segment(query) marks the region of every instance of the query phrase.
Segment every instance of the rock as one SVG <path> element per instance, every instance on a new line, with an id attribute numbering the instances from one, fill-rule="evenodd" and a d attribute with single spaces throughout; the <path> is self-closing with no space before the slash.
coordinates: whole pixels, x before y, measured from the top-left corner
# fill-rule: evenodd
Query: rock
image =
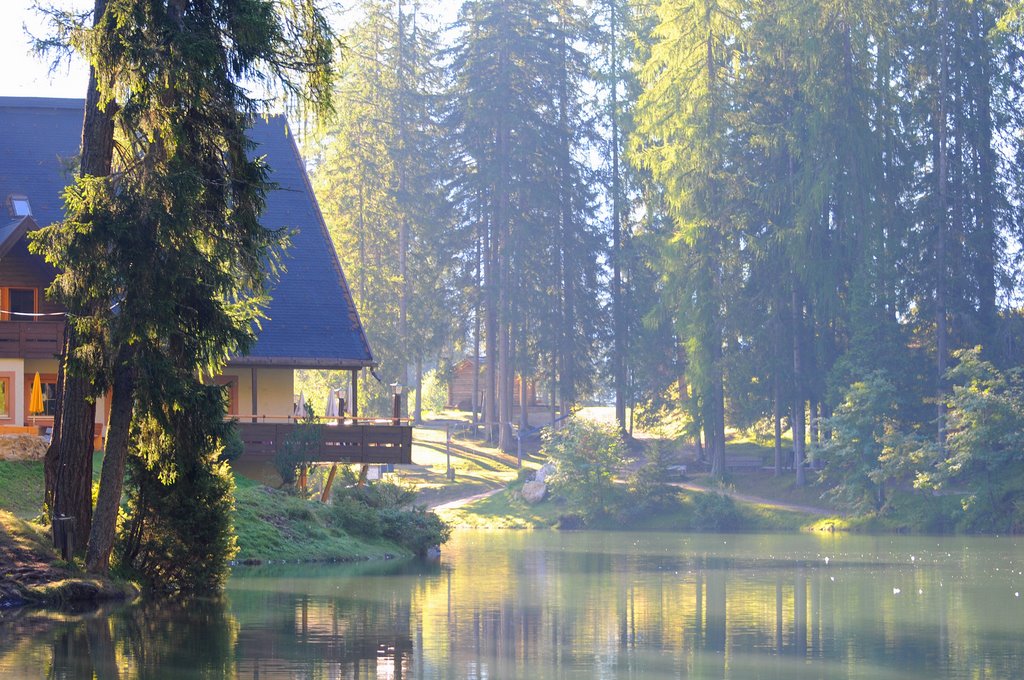
<path id="1" fill-rule="evenodd" d="M 546 484 L 541 481 L 529 481 L 523 485 L 521 493 L 524 500 L 529 504 L 536 504 L 542 501 L 546 494 Z"/>
<path id="2" fill-rule="evenodd" d="M 548 477 L 555 472 L 555 467 L 553 463 L 547 462 L 535 472 L 534 481 L 545 483 Z"/>

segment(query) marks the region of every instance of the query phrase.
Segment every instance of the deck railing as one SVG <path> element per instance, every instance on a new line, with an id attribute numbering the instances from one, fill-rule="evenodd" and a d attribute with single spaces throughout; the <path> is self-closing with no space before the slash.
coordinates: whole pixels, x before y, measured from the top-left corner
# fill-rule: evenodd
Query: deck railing
<path id="1" fill-rule="evenodd" d="M 266 416 L 258 416 L 263 422 L 248 422 L 241 420 L 237 425 L 244 445 L 243 457 L 250 461 L 271 461 L 281 449 L 288 437 L 300 427 L 314 427 L 319 434 L 314 450 L 309 454 L 312 462 L 384 464 L 411 464 L 412 427 L 408 423 L 395 425 L 392 419 L 345 419 L 336 425 L 322 424 L 303 424 L 295 422 L 274 422 L 283 419 Z"/>
<path id="2" fill-rule="evenodd" d="M 60 352 L 63 339 L 64 321 L 0 321 L 0 358 L 14 358 L 47 359 L 56 357 Z"/>

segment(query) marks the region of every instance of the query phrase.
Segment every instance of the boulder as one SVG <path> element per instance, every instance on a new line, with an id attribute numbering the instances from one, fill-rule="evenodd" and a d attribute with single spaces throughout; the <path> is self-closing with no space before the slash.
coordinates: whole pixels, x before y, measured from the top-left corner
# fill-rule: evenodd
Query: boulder
<path id="1" fill-rule="evenodd" d="M 523 486 L 521 492 L 523 499 L 529 504 L 536 504 L 542 502 L 546 494 L 546 483 L 537 481 L 528 481 Z"/>
<path id="2" fill-rule="evenodd" d="M 537 470 L 534 476 L 534 481 L 545 483 L 548 477 L 555 472 L 555 467 L 553 463 L 549 462 L 543 465 L 542 467 Z"/>

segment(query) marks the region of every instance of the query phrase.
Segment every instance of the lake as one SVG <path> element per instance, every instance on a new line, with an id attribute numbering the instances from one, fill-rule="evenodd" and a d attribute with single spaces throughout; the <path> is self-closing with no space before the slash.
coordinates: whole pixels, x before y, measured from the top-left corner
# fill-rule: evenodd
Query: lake
<path id="1" fill-rule="evenodd" d="M 800 535 L 691 535 L 662 533 L 457 531 L 438 562 L 396 561 L 342 565 L 276 565 L 238 569 L 223 600 L 117 606 L 75 613 L 28 610 L 0 614 L 0 678 L 259 678 L 434 678 L 455 679 L 566 678 L 897 679 L 1004 679 L 1024 676 L 1024 542 L 1015 538 Z"/>

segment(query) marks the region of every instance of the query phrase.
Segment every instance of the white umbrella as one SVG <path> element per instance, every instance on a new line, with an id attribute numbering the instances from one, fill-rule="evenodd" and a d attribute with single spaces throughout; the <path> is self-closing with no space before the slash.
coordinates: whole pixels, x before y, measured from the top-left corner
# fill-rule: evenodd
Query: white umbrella
<path id="1" fill-rule="evenodd" d="M 326 404 L 325 413 L 325 417 L 330 418 L 336 418 L 339 414 L 339 410 L 338 397 L 334 388 L 329 388 Z"/>
<path id="2" fill-rule="evenodd" d="M 295 403 L 293 411 L 293 417 L 301 419 L 306 417 L 306 404 L 303 391 L 302 393 L 301 391 L 297 402 Z"/>

